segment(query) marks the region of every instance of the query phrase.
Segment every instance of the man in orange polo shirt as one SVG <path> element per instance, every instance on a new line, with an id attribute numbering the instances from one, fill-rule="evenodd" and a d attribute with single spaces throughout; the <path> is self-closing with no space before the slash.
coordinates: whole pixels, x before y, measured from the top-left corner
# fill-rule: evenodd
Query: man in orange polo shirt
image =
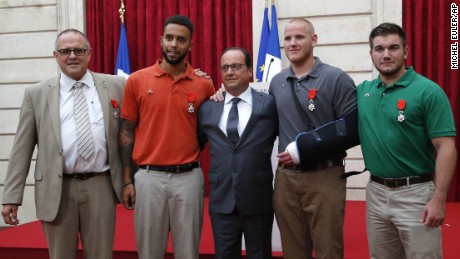
<path id="1" fill-rule="evenodd" d="M 122 121 L 119 138 L 122 151 L 124 178 L 123 203 L 126 208 L 135 210 L 135 225 L 136 239 L 139 257 L 151 259 L 164 258 L 168 240 L 168 234 L 171 229 L 175 259 L 188 258 L 198 258 L 202 226 L 204 187 L 204 178 L 198 162 L 200 151 L 197 138 L 197 113 L 199 106 L 215 92 L 211 81 L 197 76 L 190 64 L 185 61 L 185 57 L 192 47 L 193 24 L 186 16 L 176 15 L 165 20 L 164 31 L 161 41 L 163 60 L 159 60 L 154 65 L 131 74 L 127 82 L 121 112 Z M 133 178 L 132 163 L 139 164 L 139 169 Z"/>

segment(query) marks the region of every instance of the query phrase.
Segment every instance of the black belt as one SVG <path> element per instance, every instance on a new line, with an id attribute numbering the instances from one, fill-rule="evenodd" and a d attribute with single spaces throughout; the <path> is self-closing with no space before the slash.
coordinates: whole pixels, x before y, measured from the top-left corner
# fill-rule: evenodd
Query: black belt
<path id="1" fill-rule="evenodd" d="M 343 162 L 343 158 L 333 158 L 335 159 L 331 159 L 315 162 L 317 163 L 310 163 L 306 165 L 299 164 L 297 165 L 280 165 L 280 168 L 285 169 L 286 169 L 298 172 L 304 172 L 320 170 L 326 169 L 335 166 L 340 166 L 344 165 Z"/>
<path id="2" fill-rule="evenodd" d="M 193 163 L 186 164 L 180 165 L 158 166 L 156 165 L 140 165 L 139 167 L 143 169 L 155 171 L 161 171 L 166 172 L 177 173 L 188 172 L 200 166 L 199 165 L 198 161 Z"/>
<path id="3" fill-rule="evenodd" d="M 433 179 L 433 174 L 423 174 L 425 175 L 408 177 L 398 178 L 384 178 L 372 175 L 370 176 L 371 181 L 384 185 L 391 188 L 395 188 L 403 186 L 408 186 L 414 184 L 422 183 L 432 181 Z"/>
<path id="4" fill-rule="evenodd" d="M 96 172 L 80 173 L 76 173 L 68 174 L 64 173 L 63 176 L 65 178 L 70 178 L 74 179 L 78 181 L 82 181 L 86 180 L 95 176 L 101 175 L 105 175 L 109 174 L 110 170 L 108 170 L 104 172 Z"/>

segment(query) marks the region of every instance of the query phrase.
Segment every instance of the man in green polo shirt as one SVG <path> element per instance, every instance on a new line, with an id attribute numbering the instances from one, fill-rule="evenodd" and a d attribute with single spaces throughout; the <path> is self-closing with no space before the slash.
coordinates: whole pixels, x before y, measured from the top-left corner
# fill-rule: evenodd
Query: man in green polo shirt
<path id="1" fill-rule="evenodd" d="M 380 76 L 372 81 L 365 81 L 357 87 L 359 118 L 359 130 L 362 150 L 366 167 L 372 174 L 366 190 L 367 212 L 367 231 L 371 258 L 442 258 L 441 233 L 440 227 L 444 221 L 446 197 L 456 164 L 456 156 L 455 140 L 456 132 L 451 108 L 447 97 L 441 88 L 435 83 L 415 72 L 412 67 L 405 68 L 404 63 L 408 53 L 405 31 L 397 24 L 383 23 L 372 30 L 369 37 L 371 58 Z"/>

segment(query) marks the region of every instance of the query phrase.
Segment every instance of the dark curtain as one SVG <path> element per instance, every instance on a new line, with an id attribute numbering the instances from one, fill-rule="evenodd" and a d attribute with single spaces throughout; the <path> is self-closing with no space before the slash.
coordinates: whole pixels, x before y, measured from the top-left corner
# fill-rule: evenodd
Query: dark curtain
<path id="1" fill-rule="evenodd" d="M 460 7 L 460 0 L 403 0 L 403 27 L 407 33 L 409 52 L 407 64 L 413 66 L 416 71 L 432 80 L 440 85 L 446 93 L 449 98 L 455 118 L 457 131 L 457 136 L 460 129 L 460 70 L 451 69 L 451 45 L 459 40 L 455 41 L 451 40 L 451 4 L 454 3 Z M 448 196 L 448 201 L 460 201 L 460 155 L 457 159 L 456 172 L 453 179 Z M 457 150 L 460 151 L 460 138 L 457 137 L 456 142 Z"/>
<path id="2" fill-rule="evenodd" d="M 194 44 L 191 52 L 188 56 L 188 60 L 194 68 L 199 68 L 209 74 L 212 78 L 216 88 L 220 87 L 221 81 L 219 70 L 220 56 L 225 47 L 240 46 L 252 53 L 252 0 L 165 0 L 161 1 L 143 0 L 125 0 L 125 22 L 127 33 L 131 70 L 131 72 L 153 65 L 157 60 L 162 58 L 160 46 L 160 37 L 163 32 L 164 20 L 171 15 L 180 14 L 187 16 L 191 19 L 195 27 L 193 38 Z M 111 0 L 86 0 L 86 32 L 92 48 L 92 58 L 90 64 L 91 71 L 113 74 L 116 60 L 120 30 L 120 20 L 118 10 L 122 2 Z M 206 176 L 209 165 L 209 155 L 206 149 L 202 156 L 201 162 Z"/>

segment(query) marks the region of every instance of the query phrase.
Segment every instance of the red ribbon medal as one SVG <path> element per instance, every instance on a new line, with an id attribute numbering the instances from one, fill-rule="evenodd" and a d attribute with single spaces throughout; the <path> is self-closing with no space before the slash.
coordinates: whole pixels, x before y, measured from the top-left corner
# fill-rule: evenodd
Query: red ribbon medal
<path id="1" fill-rule="evenodd" d="M 118 110 L 119 106 L 117 101 L 115 99 L 111 99 L 111 103 L 114 110 L 114 117 L 117 118 L 119 117 L 119 113 Z"/>
<path id="2" fill-rule="evenodd" d="M 195 109 L 193 103 L 195 102 L 196 98 L 196 97 L 193 93 L 189 93 L 188 98 L 189 105 L 188 110 L 189 113 L 194 113 Z"/>
<path id="3" fill-rule="evenodd" d="M 119 107 L 119 106 L 116 100 L 112 99 L 111 101 L 113 108 L 118 109 Z"/>
<path id="4" fill-rule="evenodd" d="M 308 94 L 309 102 L 310 103 L 308 107 L 310 111 L 314 111 L 315 110 L 314 99 L 315 99 L 317 90 L 315 89 L 310 89 Z"/>
<path id="5" fill-rule="evenodd" d="M 403 111 L 405 109 L 406 105 L 406 101 L 401 99 L 399 101 L 398 99 L 397 107 L 399 111 L 399 114 L 397 118 L 397 121 L 400 123 L 404 122 L 405 118 L 405 114 L 404 116 Z"/>

